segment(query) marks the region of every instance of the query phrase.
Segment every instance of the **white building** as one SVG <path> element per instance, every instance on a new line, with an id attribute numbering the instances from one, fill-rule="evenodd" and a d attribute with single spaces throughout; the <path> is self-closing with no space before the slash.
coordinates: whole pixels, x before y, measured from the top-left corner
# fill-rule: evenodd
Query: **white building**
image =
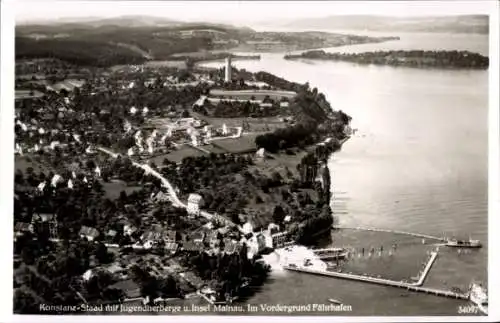
<path id="1" fill-rule="evenodd" d="M 188 200 L 187 207 L 187 211 L 189 215 L 198 215 L 200 211 L 200 206 L 202 205 L 203 201 L 202 197 L 198 194 L 193 193 L 189 195 Z"/>
<path id="2" fill-rule="evenodd" d="M 249 222 L 245 222 L 247 223 L 243 224 L 242 228 L 242 232 L 245 234 L 247 234 L 253 232 L 253 227 L 251 223 Z"/>
<path id="3" fill-rule="evenodd" d="M 264 148 L 260 148 L 256 153 L 256 157 L 260 159 L 263 159 L 265 156 L 265 150 Z"/>
<path id="4" fill-rule="evenodd" d="M 63 181 L 63 179 L 60 175 L 56 174 L 55 174 L 51 180 L 51 186 L 56 187 L 56 186 L 58 183 Z"/>

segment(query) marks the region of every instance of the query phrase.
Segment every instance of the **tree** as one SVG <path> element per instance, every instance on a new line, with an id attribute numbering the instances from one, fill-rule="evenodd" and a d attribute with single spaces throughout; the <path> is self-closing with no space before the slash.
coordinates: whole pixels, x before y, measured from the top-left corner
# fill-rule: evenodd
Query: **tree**
<path id="1" fill-rule="evenodd" d="M 19 169 L 17 169 L 15 174 L 15 178 L 14 179 L 16 184 L 23 185 L 24 183 L 24 177 L 23 172 Z"/>
<path id="2" fill-rule="evenodd" d="M 97 260 L 102 264 L 107 264 L 111 262 L 112 262 L 114 257 L 112 253 L 109 253 L 106 246 L 101 242 L 100 241 L 97 245 L 96 249 L 94 254 Z"/>
<path id="3" fill-rule="evenodd" d="M 32 294 L 20 289 L 17 289 L 14 294 L 14 304 L 13 302 L 14 313 L 19 314 L 39 314 L 39 305 L 35 298 L 32 295 Z"/>
<path id="4" fill-rule="evenodd" d="M 279 224 L 281 224 L 283 221 L 286 215 L 285 211 L 283 209 L 280 205 L 276 205 L 273 212 L 273 222 Z"/>

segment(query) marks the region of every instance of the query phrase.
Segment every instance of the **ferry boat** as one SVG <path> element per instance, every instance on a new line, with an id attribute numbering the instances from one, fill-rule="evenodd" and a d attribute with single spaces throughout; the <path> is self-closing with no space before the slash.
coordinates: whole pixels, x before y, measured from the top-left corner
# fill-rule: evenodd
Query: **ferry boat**
<path id="1" fill-rule="evenodd" d="M 473 239 L 466 240 L 452 239 L 448 239 L 445 244 L 446 246 L 451 247 L 470 248 L 481 248 L 482 246 L 481 242 L 478 240 L 471 240 Z"/>
<path id="2" fill-rule="evenodd" d="M 469 290 L 469 300 L 479 307 L 478 308 L 478 309 L 485 314 L 488 315 L 488 297 L 485 288 L 480 284 L 476 283 L 472 283 Z"/>

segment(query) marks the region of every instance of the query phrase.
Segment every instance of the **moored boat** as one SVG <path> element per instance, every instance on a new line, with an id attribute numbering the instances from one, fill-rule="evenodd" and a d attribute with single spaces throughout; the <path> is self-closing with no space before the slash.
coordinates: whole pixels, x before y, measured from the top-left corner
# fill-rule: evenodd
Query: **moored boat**
<path id="1" fill-rule="evenodd" d="M 448 239 L 445 244 L 446 246 L 451 247 L 470 248 L 481 248 L 482 246 L 481 242 L 478 240 L 471 240 L 473 239 L 466 240 L 452 239 Z"/>

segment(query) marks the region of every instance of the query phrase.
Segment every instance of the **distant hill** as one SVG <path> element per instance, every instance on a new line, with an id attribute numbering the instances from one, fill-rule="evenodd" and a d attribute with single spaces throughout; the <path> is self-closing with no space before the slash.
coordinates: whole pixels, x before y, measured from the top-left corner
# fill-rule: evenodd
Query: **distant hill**
<path id="1" fill-rule="evenodd" d="M 29 21 L 18 22 L 17 25 L 64 25 L 69 24 L 92 25 L 96 27 L 106 25 L 111 25 L 132 27 L 147 26 L 167 26 L 179 24 L 182 24 L 183 22 L 167 18 L 150 16 L 132 15 L 126 15 L 128 16 L 123 16 L 107 18 L 97 17 L 71 17 L 55 19 L 41 19 Z"/>
<path id="2" fill-rule="evenodd" d="M 108 66 L 127 63 L 135 64 L 150 60 L 167 60 L 173 55 L 208 51 L 227 52 L 231 50 L 245 52 L 277 51 L 282 52 L 339 46 L 343 45 L 385 41 L 399 39 L 395 37 L 372 37 L 320 32 L 257 32 L 250 28 L 203 22 L 183 22 L 159 17 L 139 16 L 125 16 L 117 18 L 83 19 L 68 19 L 32 24 L 21 24 L 16 26 L 16 58 L 57 58 L 80 65 Z"/>
<path id="3" fill-rule="evenodd" d="M 489 17 L 485 15 L 436 16 L 420 17 L 399 17 L 383 16 L 361 15 L 338 15 L 319 18 L 310 18 L 284 22 L 272 25 L 283 27 L 300 28 L 306 30 L 322 29 L 339 30 L 360 30 L 373 31 L 396 32 L 429 32 L 472 33 L 487 34 L 489 31 Z"/>
<path id="4" fill-rule="evenodd" d="M 233 30 L 252 31 L 252 29 L 245 27 L 236 27 L 231 25 L 214 23 L 200 22 L 188 22 L 161 17 L 153 16 L 131 15 L 117 17 L 107 18 L 90 17 L 82 18 L 80 17 L 45 20 L 23 21 L 16 24 L 16 28 L 21 31 L 26 30 L 33 32 L 42 32 L 45 30 L 57 30 L 61 33 L 61 28 L 80 29 L 87 29 L 107 27 L 107 28 L 116 27 L 130 28 L 153 27 L 195 27 L 202 26 L 205 28 L 215 27 L 213 28 L 221 28 Z"/>

